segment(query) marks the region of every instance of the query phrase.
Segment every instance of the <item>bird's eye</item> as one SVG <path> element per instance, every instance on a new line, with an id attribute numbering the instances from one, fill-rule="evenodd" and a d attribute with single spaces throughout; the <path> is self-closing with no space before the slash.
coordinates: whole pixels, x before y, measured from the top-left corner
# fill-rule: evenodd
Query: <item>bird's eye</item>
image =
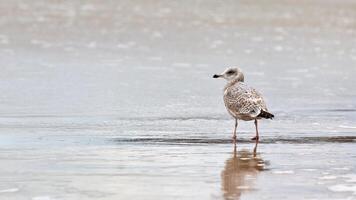
<path id="1" fill-rule="evenodd" d="M 234 71 L 228 71 L 227 74 L 230 75 L 234 74 Z"/>

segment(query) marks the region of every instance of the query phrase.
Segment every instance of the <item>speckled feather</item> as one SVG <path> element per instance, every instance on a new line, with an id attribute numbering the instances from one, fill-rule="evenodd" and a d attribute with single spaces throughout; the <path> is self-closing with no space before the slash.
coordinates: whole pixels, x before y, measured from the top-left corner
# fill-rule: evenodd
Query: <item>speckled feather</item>
<path id="1" fill-rule="evenodd" d="M 258 118 L 257 116 L 261 113 L 261 110 L 268 111 L 264 100 L 262 96 L 259 92 L 252 88 L 248 86 L 245 83 L 238 81 L 231 83 L 226 86 L 224 92 L 224 102 L 226 107 L 228 111 L 233 117 L 244 120 L 252 120 Z"/>

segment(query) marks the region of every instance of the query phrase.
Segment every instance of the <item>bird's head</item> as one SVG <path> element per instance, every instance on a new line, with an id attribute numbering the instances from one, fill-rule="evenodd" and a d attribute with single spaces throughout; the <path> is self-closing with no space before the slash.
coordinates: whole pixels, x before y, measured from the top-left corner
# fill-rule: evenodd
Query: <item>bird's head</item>
<path id="1" fill-rule="evenodd" d="M 239 68 L 235 67 L 229 67 L 221 74 L 217 74 L 213 75 L 213 78 L 223 78 L 230 82 L 231 81 L 238 80 L 236 81 L 244 82 L 244 76 L 242 72 Z"/>

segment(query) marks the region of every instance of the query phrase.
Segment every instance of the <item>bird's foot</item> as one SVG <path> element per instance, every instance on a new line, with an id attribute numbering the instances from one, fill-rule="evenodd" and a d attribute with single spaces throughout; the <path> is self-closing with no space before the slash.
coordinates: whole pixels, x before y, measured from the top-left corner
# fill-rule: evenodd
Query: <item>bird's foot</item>
<path id="1" fill-rule="evenodd" d="M 232 137 L 233 143 L 236 143 L 237 142 L 237 138 L 236 135 Z"/>
<path id="2" fill-rule="evenodd" d="M 259 140 L 259 136 L 254 136 L 256 137 L 251 138 L 251 140 Z"/>

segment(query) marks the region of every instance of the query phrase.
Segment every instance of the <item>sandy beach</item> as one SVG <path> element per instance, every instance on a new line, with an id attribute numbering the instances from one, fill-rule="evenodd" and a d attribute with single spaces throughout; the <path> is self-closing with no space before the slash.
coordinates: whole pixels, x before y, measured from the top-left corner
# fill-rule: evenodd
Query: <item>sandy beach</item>
<path id="1" fill-rule="evenodd" d="M 101 199 L 105 200 L 130 199 L 226 199 L 351 200 L 356 199 L 356 13 L 356 2 L 351 0 L 245 1 L 143 1 L 78 1 L 50 1 L 0 0 L 0 200 L 84 200 Z M 222 97 L 225 81 L 212 79 L 212 74 L 221 73 L 227 66 L 239 66 L 245 73 L 245 82 L 262 92 L 275 119 L 260 121 L 260 141 L 254 153 L 255 143 L 249 139 L 254 136 L 254 122 L 239 122 L 237 147 L 231 143 L 234 120 L 227 114 Z"/>

